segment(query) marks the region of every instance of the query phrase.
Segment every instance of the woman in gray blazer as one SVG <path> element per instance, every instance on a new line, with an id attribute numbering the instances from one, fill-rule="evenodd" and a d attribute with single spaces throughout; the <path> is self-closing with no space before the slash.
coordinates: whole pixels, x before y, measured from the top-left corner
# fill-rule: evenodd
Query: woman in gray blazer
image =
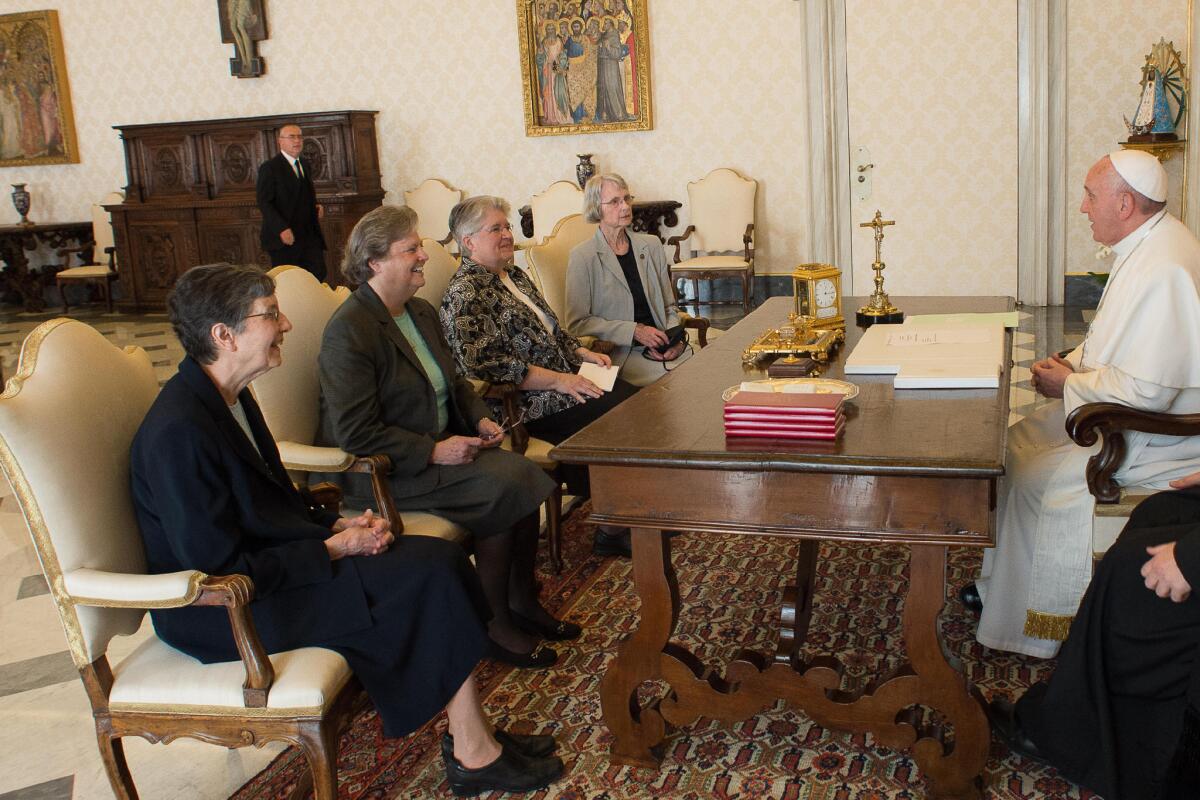
<path id="1" fill-rule="evenodd" d="M 416 225 L 417 215 L 408 207 L 382 206 L 366 214 L 355 226 L 348 240 L 341 271 L 351 281 L 361 285 L 333 315 L 324 332 L 319 359 L 321 391 L 320 441 L 355 454 L 385 454 L 392 460 L 391 487 L 397 508 L 432 512 L 467 528 L 473 535 L 477 569 L 492 612 L 489 656 L 523 667 L 545 667 L 555 662 L 555 651 L 539 646 L 538 639 L 565 640 L 579 636 L 580 626 L 553 618 L 539 603 L 534 577 L 539 507 L 555 486 L 542 470 L 523 456 L 499 449 L 504 434 L 468 381 L 458 374 L 434 308 L 414 294 L 424 283 L 423 267 L 427 260 Z M 370 496 L 366 482 L 349 485 L 349 496 Z M 367 476 L 350 475 L 350 482 Z"/>
<path id="2" fill-rule="evenodd" d="M 568 263 L 566 301 L 566 327 L 573 336 L 594 336 L 617 344 L 611 355 L 613 364 L 620 366 L 619 378 L 641 387 L 656 381 L 692 354 L 683 340 L 667 348 L 669 330 L 681 325 L 662 244 L 655 236 L 630 232 L 633 198 L 624 179 L 615 173 L 593 176 L 586 184 L 584 195 L 584 214 L 587 221 L 600 223 L 594 237 L 572 249 Z"/>

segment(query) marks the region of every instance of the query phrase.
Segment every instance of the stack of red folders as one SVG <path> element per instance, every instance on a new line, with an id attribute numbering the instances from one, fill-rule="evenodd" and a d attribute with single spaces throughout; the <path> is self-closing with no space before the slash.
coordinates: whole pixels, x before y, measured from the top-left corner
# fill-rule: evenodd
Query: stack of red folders
<path id="1" fill-rule="evenodd" d="M 781 439 L 805 439 L 832 440 L 840 436 L 844 425 L 843 394 L 831 394 L 752 392 L 739 391 L 724 404 L 724 423 L 726 436 Z"/>

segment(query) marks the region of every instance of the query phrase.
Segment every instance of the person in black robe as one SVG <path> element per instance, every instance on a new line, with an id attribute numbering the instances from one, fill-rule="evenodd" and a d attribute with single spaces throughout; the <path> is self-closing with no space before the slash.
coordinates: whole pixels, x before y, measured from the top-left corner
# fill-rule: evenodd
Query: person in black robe
<path id="1" fill-rule="evenodd" d="M 1200 600 L 1191 590 L 1200 586 L 1200 472 L 1172 483 L 1179 491 L 1158 493 L 1138 506 L 1115 544 L 1105 554 L 1082 601 L 1051 678 L 1030 688 L 1014 705 L 1000 699 L 988 707 L 994 730 L 1018 753 L 1053 765 L 1065 776 L 1111 800 L 1178 800 L 1200 798 Z"/>
<path id="2" fill-rule="evenodd" d="M 288 477 L 270 433 L 248 387 L 252 380 L 280 363 L 282 339 L 291 326 L 275 300 L 273 280 L 255 267 L 212 265 L 193 268 L 180 277 L 169 299 L 170 320 L 187 354 L 147 414 L 132 444 L 130 485 L 151 574 L 196 570 L 211 574 L 245 574 L 253 580 L 255 596 L 248 609 L 268 653 L 311 646 L 325 647 L 343 655 L 375 704 L 388 737 L 406 736 L 445 707 L 450 721 L 443 753 L 452 790 L 468 794 L 491 790 L 526 791 L 545 786 L 563 772 L 550 736 L 526 737 L 493 730 L 483 714 L 472 672 L 487 647 L 487 601 L 474 571 L 458 544 L 420 535 L 393 537 L 387 522 L 367 512 L 351 519 L 308 508 Z M 163 641 L 206 663 L 239 659 L 225 610 L 214 606 L 152 610 L 154 628 Z"/>

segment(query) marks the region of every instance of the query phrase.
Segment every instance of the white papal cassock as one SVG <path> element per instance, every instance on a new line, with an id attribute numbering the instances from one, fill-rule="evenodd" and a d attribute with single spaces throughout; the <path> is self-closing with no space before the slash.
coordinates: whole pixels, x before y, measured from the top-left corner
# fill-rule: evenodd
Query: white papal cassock
<path id="1" fill-rule="evenodd" d="M 1086 461 L 1100 446 L 1087 449 L 1075 445 L 1065 433 L 1065 417 L 1080 404 L 1113 401 L 1144 410 L 1176 414 L 1200 412 L 1200 243 L 1179 220 L 1162 211 L 1114 246 L 1114 267 L 1085 342 L 1067 356 L 1077 371 L 1066 380 L 1063 400 L 1050 403 L 1009 429 L 1006 467 L 997 515 L 997 547 L 985 552 L 978 589 L 985 603 L 976 638 L 985 646 L 1045 658 L 1055 655 L 1091 577 L 1091 534 L 1094 500 L 1086 488 Z M 1122 485 L 1166 489 L 1168 481 L 1200 470 L 1200 437 L 1178 437 L 1127 432 L 1128 453 L 1115 479 Z"/>

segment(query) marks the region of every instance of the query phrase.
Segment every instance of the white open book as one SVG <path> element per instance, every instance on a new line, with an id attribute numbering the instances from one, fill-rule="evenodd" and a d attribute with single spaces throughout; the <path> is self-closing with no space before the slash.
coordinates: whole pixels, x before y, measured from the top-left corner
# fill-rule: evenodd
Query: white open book
<path id="1" fill-rule="evenodd" d="M 581 364 L 578 374 L 590 380 L 605 392 L 612 391 L 620 369 L 615 366 L 604 366 L 586 361 Z"/>

